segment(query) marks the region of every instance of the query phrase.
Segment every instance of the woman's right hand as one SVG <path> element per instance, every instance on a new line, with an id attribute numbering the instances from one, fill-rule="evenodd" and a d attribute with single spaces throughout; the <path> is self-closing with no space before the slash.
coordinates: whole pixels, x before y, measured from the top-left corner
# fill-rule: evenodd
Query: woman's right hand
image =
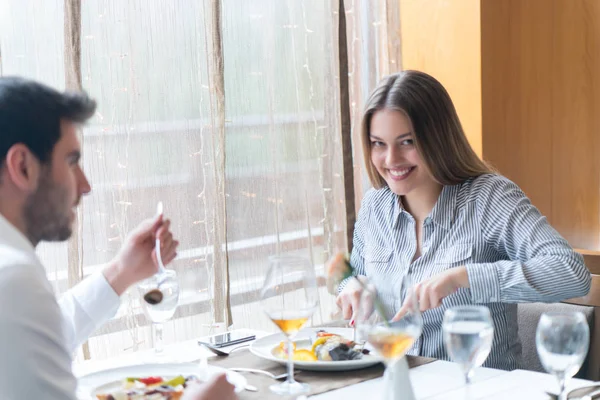
<path id="1" fill-rule="evenodd" d="M 192 385 L 187 388 L 181 400 L 235 400 L 239 398 L 234 391 L 235 387 L 228 381 L 225 374 L 223 374 L 205 383 Z"/>
<path id="2" fill-rule="evenodd" d="M 356 279 L 349 279 L 346 285 L 336 299 L 336 303 L 342 311 L 342 319 L 348 319 L 353 318 L 361 300 L 361 296 L 363 296 L 363 285 L 367 285 L 367 278 L 364 276 L 357 276 Z M 366 292 L 365 297 L 370 296 L 370 294 Z M 368 300 L 363 297 L 362 301 Z M 350 321 L 352 325 L 355 321 Z"/>

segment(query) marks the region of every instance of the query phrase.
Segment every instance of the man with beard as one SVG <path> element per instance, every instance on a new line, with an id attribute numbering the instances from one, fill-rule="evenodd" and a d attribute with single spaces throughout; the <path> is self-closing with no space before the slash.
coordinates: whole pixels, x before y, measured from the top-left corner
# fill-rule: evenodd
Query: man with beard
<path id="1" fill-rule="evenodd" d="M 154 249 L 155 239 L 160 237 L 162 260 L 166 264 L 175 258 L 178 244 L 169 229 L 169 221 L 160 216 L 144 221 L 131 232 L 117 256 L 99 272 L 89 277 L 57 300 L 41 263 L 34 251 L 39 241 L 64 241 L 70 237 L 76 209 L 82 196 L 92 191 L 90 185 L 80 166 L 81 149 L 77 136 L 77 128 L 95 113 L 96 103 L 83 93 L 62 93 L 41 84 L 20 78 L 0 77 L 0 398 L 10 400 L 38 399 L 59 400 L 75 400 L 76 381 L 71 371 L 71 354 L 94 331 L 115 313 L 119 305 L 119 297 L 129 286 L 156 273 L 158 269 Z M 187 399 L 231 399 L 235 397 L 232 386 L 222 376 L 202 387 L 186 392 Z"/>

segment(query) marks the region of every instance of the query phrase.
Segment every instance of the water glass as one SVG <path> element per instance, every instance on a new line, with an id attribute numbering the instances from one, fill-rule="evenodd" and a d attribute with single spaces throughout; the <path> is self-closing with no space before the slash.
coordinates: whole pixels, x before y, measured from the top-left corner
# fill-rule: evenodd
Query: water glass
<path id="1" fill-rule="evenodd" d="M 466 384 L 470 384 L 472 377 L 474 368 L 482 365 L 490 353 L 493 339 L 494 329 L 490 313 L 488 308 L 483 306 L 458 306 L 447 309 L 445 313 L 443 323 L 443 335 L 446 348 L 451 360 L 461 365 L 464 375 Z"/>
<path id="2" fill-rule="evenodd" d="M 564 313 L 555 313 L 549 312 L 542 314 L 536 330 L 536 347 L 541 362 L 546 371 L 557 377 L 560 389 L 559 399 L 564 398 L 566 385 L 568 381 L 580 368 L 587 354 L 589 343 L 589 326 L 584 315 L 580 312 Z"/>
<path id="3" fill-rule="evenodd" d="M 152 322 L 155 355 L 159 356 L 163 355 L 163 323 L 172 318 L 178 306 L 179 295 L 180 289 L 175 270 L 165 270 L 162 274 L 155 275 L 139 283 L 138 288 L 140 295 L 140 302 L 145 314 Z M 146 301 L 144 298 L 149 292 L 160 290 L 162 299 L 158 303 Z"/>

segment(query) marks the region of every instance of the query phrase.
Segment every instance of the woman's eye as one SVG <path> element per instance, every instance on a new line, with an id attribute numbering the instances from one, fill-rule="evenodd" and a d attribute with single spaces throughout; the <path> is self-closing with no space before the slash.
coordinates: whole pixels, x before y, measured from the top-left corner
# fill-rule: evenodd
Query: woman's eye
<path id="1" fill-rule="evenodd" d="M 402 140 L 401 144 L 406 145 L 412 145 L 414 143 L 413 139 L 407 139 L 403 141 Z"/>
<path id="2" fill-rule="evenodd" d="M 384 146 L 384 143 L 380 141 L 372 141 L 371 144 L 373 147 L 379 147 Z"/>

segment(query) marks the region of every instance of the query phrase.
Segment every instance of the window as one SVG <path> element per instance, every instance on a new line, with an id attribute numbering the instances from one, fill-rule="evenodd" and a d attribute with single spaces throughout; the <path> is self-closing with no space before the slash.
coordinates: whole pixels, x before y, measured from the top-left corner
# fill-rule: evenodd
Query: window
<path id="1" fill-rule="evenodd" d="M 128 232 L 143 219 L 153 215 L 158 200 L 164 201 L 166 215 L 172 219 L 172 228 L 181 242 L 178 259 L 171 265 L 178 273 L 182 291 L 177 316 L 165 326 L 165 343 L 190 339 L 207 333 L 214 316 L 214 278 L 228 266 L 214 257 L 216 232 L 225 226 L 234 327 L 272 328 L 269 320 L 261 314 L 257 299 L 270 255 L 279 252 L 300 254 L 311 259 L 322 276 L 322 264 L 333 251 L 346 249 L 346 214 L 342 164 L 337 29 L 340 17 L 336 1 L 308 0 L 221 0 L 221 46 L 224 60 L 225 116 L 224 138 L 215 130 L 216 99 L 210 68 L 215 33 L 211 17 L 217 1 L 99 0 L 81 2 L 81 71 L 83 88 L 99 102 L 97 114 L 83 130 L 83 166 L 92 184 L 92 194 L 83 200 L 79 240 L 68 244 L 40 244 L 38 251 L 59 294 L 81 277 L 94 272 L 115 255 Z M 64 50 L 64 0 L 45 1 L 38 4 L 9 0 L 0 11 L 0 72 L 5 75 L 19 74 L 63 89 L 65 85 Z M 137 301 L 139 296 L 134 287 L 124 297 L 119 314 L 91 338 L 81 357 L 103 358 L 152 346 L 150 330 Z M 381 11 L 349 2 L 343 17 L 348 17 L 349 57 L 353 121 L 359 119 L 365 90 L 374 83 L 372 72 L 380 58 L 379 49 L 364 57 L 365 48 L 353 46 L 364 37 L 372 41 L 379 35 Z M 335 308 L 333 297 L 323 289 L 320 308 L 312 322 L 328 321 Z M 219 201 L 224 201 L 226 221 L 221 220 L 216 210 Z M 79 253 L 82 266 L 74 265 L 68 251 Z M 218 193 L 218 180 L 224 181 L 224 193 Z M 224 153 L 225 168 L 215 162 Z M 360 157 L 354 172 L 360 177 Z"/>

